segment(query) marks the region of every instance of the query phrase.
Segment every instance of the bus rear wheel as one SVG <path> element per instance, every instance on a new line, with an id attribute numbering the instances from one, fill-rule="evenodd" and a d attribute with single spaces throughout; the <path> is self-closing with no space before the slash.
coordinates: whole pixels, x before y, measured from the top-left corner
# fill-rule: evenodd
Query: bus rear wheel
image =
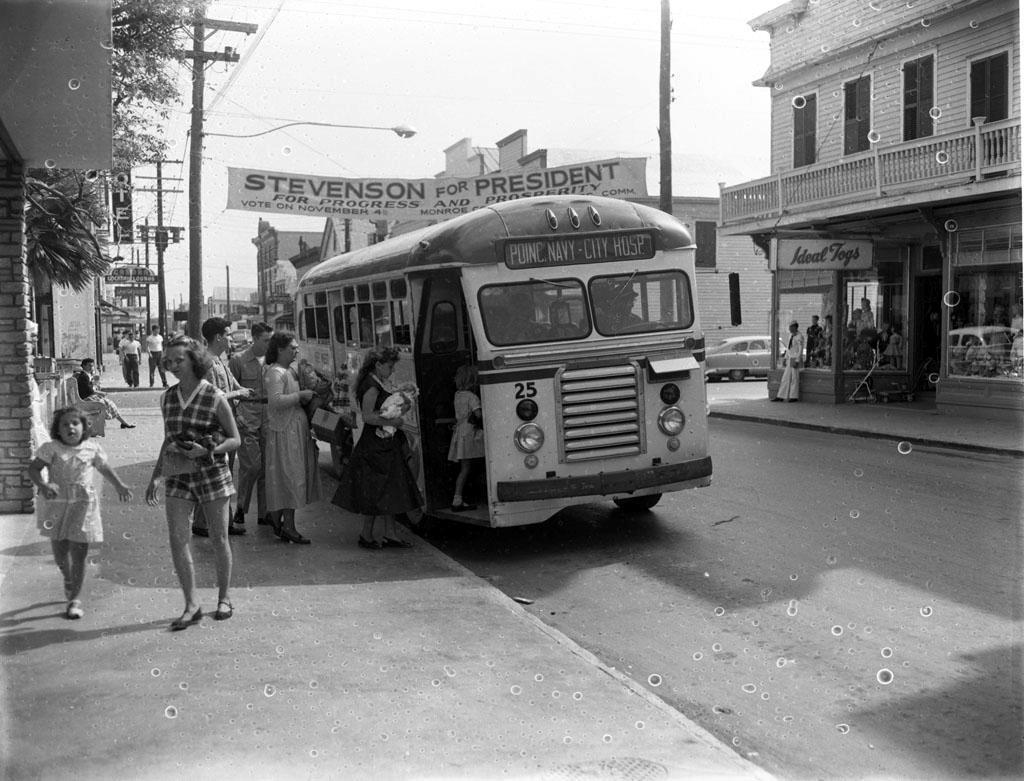
<path id="1" fill-rule="evenodd" d="M 655 506 L 662 497 L 661 493 L 635 497 L 630 497 L 613 499 L 614 503 L 620 508 L 625 510 L 637 512 L 649 510 Z"/>

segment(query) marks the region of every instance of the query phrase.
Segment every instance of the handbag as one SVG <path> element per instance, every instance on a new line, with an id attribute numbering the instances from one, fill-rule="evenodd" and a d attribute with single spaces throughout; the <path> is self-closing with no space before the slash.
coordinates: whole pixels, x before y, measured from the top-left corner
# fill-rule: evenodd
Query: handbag
<path id="1" fill-rule="evenodd" d="M 337 445 L 343 445 L 351 436 L 351 430 L 354 425 L 351 415 L 343 412 L 337 412 L 324 407 L 320 407 L 314 411 L 311 420 L 311 426 L 316 439 Z"/>

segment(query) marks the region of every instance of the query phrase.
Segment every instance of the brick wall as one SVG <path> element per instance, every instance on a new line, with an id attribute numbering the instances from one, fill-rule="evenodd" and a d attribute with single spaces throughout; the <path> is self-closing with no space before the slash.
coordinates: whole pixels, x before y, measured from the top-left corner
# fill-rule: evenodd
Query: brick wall
<path id="1" fill-rule="evenodd" d="M 32 513 L 34 492 L 26 468 L 31 455 L 31 355 L 26 322 L 29 284 L 26 264 L 23 208 L 24 198 L 24 171 L 21 165 L 13 161 L 0 159 L 0 513 Z"/>

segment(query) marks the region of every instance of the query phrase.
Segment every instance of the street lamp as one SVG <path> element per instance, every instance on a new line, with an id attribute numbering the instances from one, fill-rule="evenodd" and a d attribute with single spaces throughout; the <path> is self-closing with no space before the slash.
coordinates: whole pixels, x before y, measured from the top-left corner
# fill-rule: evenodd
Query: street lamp
<path id="1" fill-rule="evenodd" d="M 407 125 L 399 125 L 392 127 L 342 124 L 308 121 L 295 121 L 253 134 L 232 134 L 204 132 L 202 136 L 213 136 L 239 138 L 252 138 L 261 136 L 287 128 L 297 126 L 313 126 L 352 129 L 385 130 L 393 132 L 401 138 L 412 138 L 418 131 Z"/>

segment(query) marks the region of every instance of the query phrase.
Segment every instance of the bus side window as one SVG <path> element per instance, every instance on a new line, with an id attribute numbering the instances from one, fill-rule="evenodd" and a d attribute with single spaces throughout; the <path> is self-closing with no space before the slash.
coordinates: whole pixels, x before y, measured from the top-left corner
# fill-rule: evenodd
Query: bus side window
<path id="1" fill-rule="evenodd" d="M 431 352 L 437 354 L 450 353 L 455 351 L 458 346 L 457 321 L 455 309 L 452 303 L 447 301 L 441 301 L 434 304 L 431 313 L 429 343 Z"/>
<path id="2" fill-rule="evenodd" d="M 346 306 L 346 317 L 348 341 L 357 343 L 360 348 L 373 347 L 373 326 L 369 304 L 356 304 Z"/>

